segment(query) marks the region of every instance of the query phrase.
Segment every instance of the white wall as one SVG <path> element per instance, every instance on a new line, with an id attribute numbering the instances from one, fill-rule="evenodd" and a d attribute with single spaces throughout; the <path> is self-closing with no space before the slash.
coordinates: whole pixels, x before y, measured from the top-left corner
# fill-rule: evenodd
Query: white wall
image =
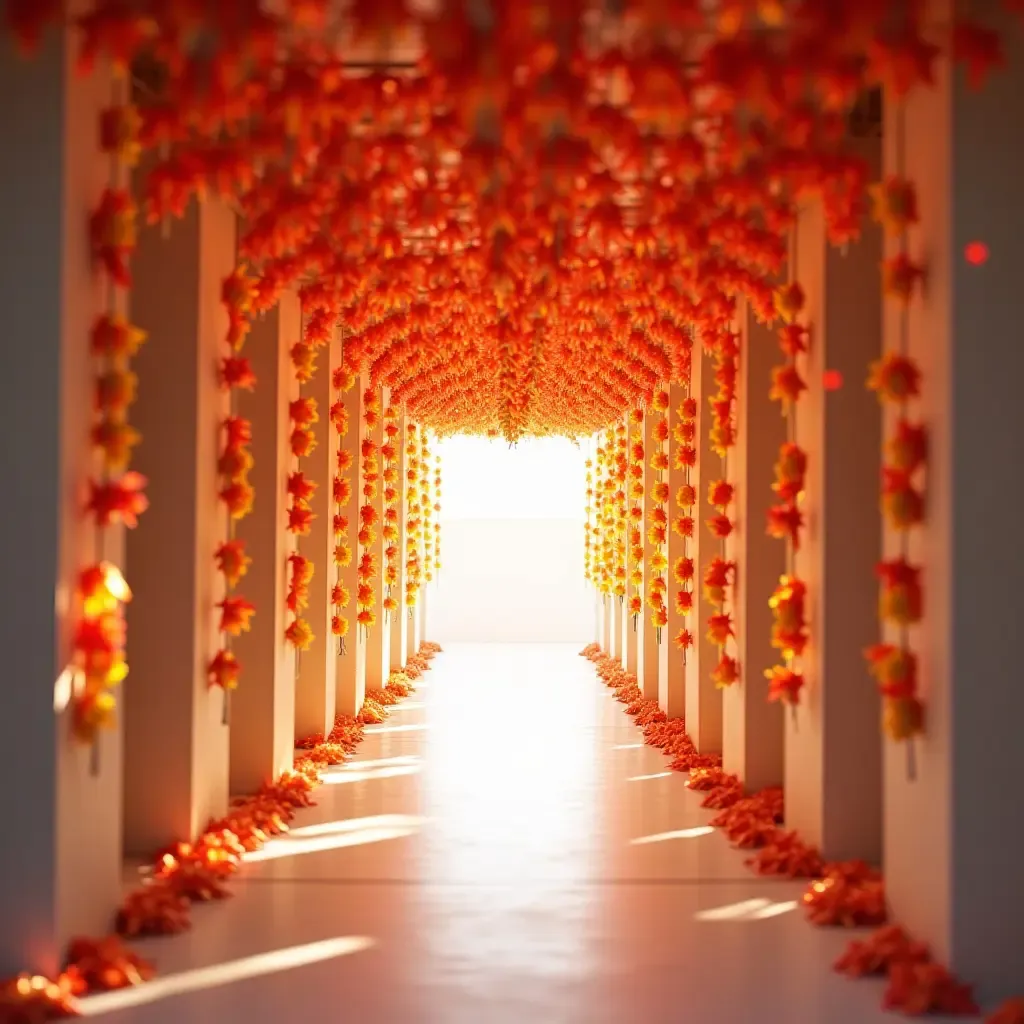
<path id="1" fill-rule="evenodd" d="M 443 571 L 428 595 L 429 637 L 438 642 L 569 642 L 583 645 L 593 640 L 595 616 L 593 591 L 583 581 L 583 523 L 560 519 L 488 519 L 441 521 Z"/>
<path id="2" fill-rule="evenodd" d="M 429 634 L 436 642 L 567 642 L 584 644 L 593 639 L 595 618 L 594 594 L 583 579 L 585 485 L 585 450 L 561 438 L 527 439 L 512 449 L 503 441 L 472 437 L 454 437 L 435 446 L 442 457 L 441 533 L 442 571 L 428 593 Z"/>

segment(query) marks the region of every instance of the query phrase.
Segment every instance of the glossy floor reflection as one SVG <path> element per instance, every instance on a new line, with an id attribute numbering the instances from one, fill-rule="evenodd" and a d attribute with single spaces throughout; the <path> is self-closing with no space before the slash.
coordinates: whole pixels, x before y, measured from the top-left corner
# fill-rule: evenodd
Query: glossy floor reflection
<path id="1" fill-rule="evenodd" d="M 810 928 L 796 907 L 802 884 L 753 878 L 743 866 L 743 857 L 706 825 L 710 816 L 659 752 L 641 745 L 639 732 L 575 648 L 544 646 L 466 646 L 439 655 L 417 694 L 368 735 L 355 760 L 332 771 L 315 808 L 302 814 L 290 836 L 274 841 L 245 871 L 229 903 L 197 909 L 192 933 L 145 945 L 162 972 L 159 984 L 86 1001 L 85 1012 L 115 1024 L 287 1024 L 345 1019 L 373 1024 L 754 1024 L 872 1024 L 892 1018 L 879 1012 L 880 983 L 843 981 L 828 966 L 850 936 Z"/>

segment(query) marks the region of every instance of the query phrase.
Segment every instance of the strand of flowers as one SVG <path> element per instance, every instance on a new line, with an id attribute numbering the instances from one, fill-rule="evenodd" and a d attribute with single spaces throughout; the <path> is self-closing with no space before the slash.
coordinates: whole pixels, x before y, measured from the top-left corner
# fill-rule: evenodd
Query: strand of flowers
<path id="1" fill-rule="evenodd" d="M 650 509 L 648 513 L 648 539 L 653 548 L 648 563 L 649 575 L 647 601 L 651 611 L 651 623 L 655 626 L 658 644 L 662 643 L 662 632 L 668 621 L 668 614 L 665 602 L 667 583 L 665 575 L 668 565 L 665 549 L 668 531 L 668 503 L 670 496 L 670 488 L 665 476 L 669 466 L 668 455 L 665 448 L 669 435 L 667 412 L 670 402 L 668 390 L 660 389 L 655 392 L 652 403 L 654 449 L 650 455 L 649 467 L 652 473 L 652 479 L 649 491 Z"/>
<path id="2" fill-rule="evenodd" d="M 136 247 L 137 208 L 128 186 L 128 168 L 137 161 L 139 114 L 131 103 L 120 98 L 127 87 L 127 66 L 116 62 L 111 104 L 100 116 L 101 149 L 110 156 L 110 181 L 90 215 L 89 232 L 93 260 L 103 273 L 107 284 L 106 310 L 93 323 L 89 344 L 94 363 L 94 418 L 90 436 L 96 464 L 89 480 L 86 513 L 95 527 L 94 557 L 79 570 L 76 585 L 77 613 L 65 688 L 72 712 L 73 738 L 92 747 L 92 771 L 99 772 L 99 731 L 114 724 L 116 705 L 114 690 L 127 676 L 124 606 L 132 596 L 120 569 L 106 558 L 108 530 L 119 525 L 132 529 L 148 505 L 144 476 L 130 469 L 133 450 L 142 439 L 127 418 L 136 395 L 137 381 L 130 362 L 147 336 L 121 316 L 131 284 L 130 259 Z"/>
<path id="3" fill-rule="evenodd" d="M 683 553 L 673 564 L 674 579 L 679 588 L 675 598 L 677 613 L 684 617 L 690 615 L 694 606 L 693 582 L 695 575 L 695 565 L 690 553 L 690 546 L 695 530 L 695 521 L 692 514 L 696 501 L 696 492 L 691 482 L 691 474 L 697 463 L 696 431 L 697 401 L 689 395 L 690 380 L 688 375 L 683 383 L 684 398 L 676 412 L 676 422 L 673 430 L 675 467 L 684 473 L 684 481 L 674 497 L 681 513 L 673 518 L 672 529 L 682 538 Z M 684 626 L 673 640 L 683 653 L 683 665 L 694 642 L 694 633 Z"/>
<path id="4" fill-rule="evenodd" d="M 736 444 L 734 413 L 737 391 L 739 336 L 727 330 L 716 339 L 711 354 L 714 361 L 717 390 L 711 401 L 712 425 L 709 434 L 711 448 L 721 459 L 721 478 L 709 482 L 708 501 L 717 512 L 706 521 L 710 532 L 722 542 L 721 554 L 712 558 L 705 571 L 704 596 L 716 610 L 708 617 L 707 638 L 719 647 L 719 660 L 712 674 L 715 683 L 720 689 L 737 683 L 740 677 L 740 667 L 736 658 L 726 652 L 728 643 L 734 636 L 732 617 L 728 610 L 729 588 L 734 585 L 736 564 L 728 558 L 728 538 L 734 526 L 726 511 L 733 499 L 733 489 L 727 478 L 728 451 Z"/>
<path id="5" fill-rule="evenodd" d="M 309 504 L 318 487 L 317 483 L 307 478 L 300 468 L 301 460 L 311 454 L 317 443 L 312 426 L 320 420 L 317 399 L 301 395 L 289 403 L 289 418 L 291 423 L 290 446 L 295 465 L 287 480 L 287 491 L 290 503 L 287 512 L 287 529 L 294 539 L 309 534 L 315 516 Z M 298 655 L 309 648 L 314 638 L 312 627 L 302 614 L 308 607 L 308 587 L 315 570 L 314 563 L 293 548 L 289 558 L 291 574 L 286 606 L 292 617 L 286 628 L 285 638 Z M 306 331 L 306 318 L 303 310 L 299 344 L 293 346 L 291 361 L 295 378 L 300 387 L 313 379 L 317 371 L 316 346 Z"/>
<path id="6" fill-rule="evenodd" d="M 602 594 L 610 600 L 615 594 L 615 554 L 617 538 L 617 511 L 615 499 L 616 484 L 614 466 L 614 457 L 616 441 L 614 429 L 610 428 L 605 433 L 604 444 L 598 447 L 598 466 L 600 470 L 599 505 L 600 541 L 601 545 L 599 553 L 599 584 Z"/>
<path id="7" fill-rule="evenodd" d="M 615 494 L 615 539 L 613 555 L 614 561 L 614 592 L 621 605 L 627 596 L 627 574 L 626 565 L 627 545 L 629 538 L 629 508 L 627 491 L 629 472 L 629 457 L 627 431 L 624 423 L 618 423 L 616 427 L 615 479 L 617 487 Z"/>
<path id="8" fill-rule="evenodd" d="M 606 476 L 605 472 L 606 458 L 606 451 L 603 438 L 598 435 L 593 462 L 593 480 L 589 487 L 593 493 L 592 501 L 594 510 L 593 527 L 591 538 L 591 579 L 602 601 L 609 593 L 606 549 L 608 538 L 606 527 L 607 504 L 605 490 Z"/>
<path id="9" fill-rule="evenodd" d="M 780 348 L 784 361 L 774 369 L 769 397 L 779 403 L 786 426 L 787 439 L 780 447 L 773 486 L 778 502 L 768 509 L 767 534 L 786 543 L 786 569 L 769 601 L 773 614 L 771 645 L 780 652 L 781 663 L 764 671 L 769 683 L 768 700 L 786 702 L 794 712 L 806 680 L 799 663 L 808 641 L 805 613 L 807 586 L 795 573 L 795 561 L 804 521 L 800 506 L 804 496 L 807 455 L 796 443 L 797 403 L 807 386 L 800 372 L 798 357 L 807 351 L 809 329 L 798 321 L 805 305 L 805 293 L 794 277 L 797 265 L 797 229 L 795 225 L 791 230 L 790 281 L 775 292 L 774 305 L 783 322 L 778 334 Z"/>
<path id="10" fill-rule="evenodd" d="M 385 442 L 381 449 L 381 456 L 383 463 L 382 477 L 384 485 L 384 520 L 382 535 L 385 545 L 384 583 L 386 590 L 383 603 L 386 619 L 390 622 L 392 614 L 398 610 L 398 600 L 393 590 L 398 581 L 399 533 L 398 522 L 399 514 L 398 503 L 400 482 L 398 478 L 398 449 L 400 426 L 398 420 L 399 408 L 390 404 L 385 412 Z"/>
<path id="11" fill-rule="evenodd" d="M 629 582 L 632 589 L 628 609 L 635 632 L 637 628 L 639 617 L 642 613 L 644 600 L 643 588 L 644 574 L 643 523 L 644 476 L 645 450 L 642 433 L 645 412 L 640 407 L 630 411 L 630 421 L 639 439 L 633 440 L 629 448 L 628 485 L 628 548 Z"/>
<path id="12" fill-rule="evenodd" d="M 406 604 L 411 619 L 417 604 L 419 590 L 421 583 L 421 568 L 419 552 L 422 524 L 420 517 L 419 490 L 419 449 L 417 427 L 415 423 L 407 420 L 406 431 L 406 500 L 407 506 L 406 529 L 407 535 L 406 558 Z"/>
<path id="13" fill-rule="evenodd" d="M 434 541 L 434 524 L 431 489 L 430 470 L 431 462 L 426 430 L 421 431 L 420 470 L 421 511 L 423 526 L 423 575 L 425 583 L 429 585 L 434 579 L 433 567 L 435 546 Z"/>
<path id="14" fill-rule="evenodd" d="M 588 457 L 585 461 L 585 506 L 584 543 L 584 577 L 587 582 L 593 584 L 594 578 L 592 548 L 594 542 L 595 530 L 593 519 L 594 483 L 594 460 Z"/>
<path id="15" fill-rule="evenodd" d="M 219 384 L 229 395 L 229 408 L 222 425 L 224 434 L 217 464 L 219 483 L 218 495 L 227 512 L 227 540 L 220 543 L 214 553 L 215 563 L 223 581 L 223 600 L 216 605 L 220 610 L 218 649 L 208 664 L 208 682 L 211 687 L 221 689 L 224 696 L 224 723 L 228 722 L 230 693 L 238 684 L 241 668 L 232 649 L 232 638 L 250 629 L 255 607 L 233 591 L 251 565 L 244 541 L 234 538 L 235 524 L 251 512 L 254 501 L 254 492 L 249 477 L 253 462 L 250 446 L 252 438 L 251 423 L 236 414 L 236 395 L 241 390 L 253 390 L 257 382 L 248 359 L 240 354 L 250 331 L 250 318 L 255 292 L 255 281 L 248 275 L 244 266 L 238 264 L 222 281 L 221 300 L 228 317 L 227 352 L 219 364 Z"/>
<path id="16" fill-rule="evenodd" d="M 441 456 L 439 452 L 435 457 L 434 498 L 433 512 L 434 536 L 434 559 L 433 566 L 435 575 L 440 573 L 441 566 L 441 538 L 440 534 L 441 490 L 442 479 L 441 468 Z"/>
<path id="17" fill-rule="evenodd" d="M 374 553 L 367 549 L 372 547 L 376 539 L 376 528 L 379 517 L 374 501 L 377 496 L 380 477 L 377 446 L 369 434 L 379 422 L 380 412 L 380 398 L 373 389 L 365 389 L 363 396 L 363 425 L 366 432 L 361 442 L 361 453 L 362 503 L 359 510 L 359 529 L 357 538 L 361 551 L 358 565 L 357 620 L 365 636 L 376 623 L 375 601 L 376 595 L 374 583 L 379 573 L 378 559 Z"/>
<path id="18" fill-rule="evenodd" d="M 344 443 L 350 431 L 349 414 L 341 395 L 352 390 L 356 383 L 356 375 L 343 363 L 334 370 L 332 384 L 335 395 L 330 412 L 330 418 L 338 435 L 336 469 L 332 484 L 334 511 L 332 525 L 334 541 L 333 558 L 336 574 L 331 596 L 332 608 L 332 634 L 338 638 L 338 654 L 343 655 L 347 653 L 346 641 L 351 625 L 345 610 L 351 603 L 351 595 L 343 583 L 341 571 L 351 564 L 353 556 L 350 520 L 344 510 L 351 501 L 352 489 L 350 474 L 354 462 L 352 450 Z"/>
<path id="19" fill-rule="evenodd" d="M 925 271 L 909 256 L 909 229 L 919 221 L 914 184 L 904 177 L 904 111 L 901 104 L 896 111 L 896 173 L 874 189 L 875 217 L 896 243 L 897 252 L 883 262 L 883 290 L 886 297 L 899 304 L 898 348 L 887 352 L 871 367 L 868 386 L 876 392 L 881 403 L 896 410 L 896 418 L 884 448 L 881 506 L 884 517 L 899 539 L 899 555 L 881 561 L 876 569 L 880 584 L 879 616 L 883 626 L 896 631 L 896 642 L 881 642 L 866 652 L 870 669 L 879 686 L 884 704 L 883 727 L 890 740 L 907 743 L 908 773 L 912 779 L 916 773 L 913 739 L 924 731 L 924 705 L 919 694 L 918 659 L 910 647 L 909 628 L 920 621 L 924 610 L 920 567 L 909 562 L 909 535 L 924 522 L 928 440 L 925 425 L 911 418 L 910 402 L 920 396 L 921 372 L 909 353 L 909 308 Z"/>

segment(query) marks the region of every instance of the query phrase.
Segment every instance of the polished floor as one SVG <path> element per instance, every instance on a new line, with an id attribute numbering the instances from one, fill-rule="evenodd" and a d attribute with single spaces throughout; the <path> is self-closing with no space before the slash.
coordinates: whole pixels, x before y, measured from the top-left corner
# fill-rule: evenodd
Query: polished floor
<path id="1" fill-rule="evenodd" d="M 302 813 L 290 835 L 274 841 L 245 869 L 228 903 L 198 909 L 192 932 L 140 947 L 159 964 L 160 979 L 136 990 L 89 998 L 82 1010 L 112 1024 L 317 1024 L 342 1020 L 373 1024 L 868 1024 L 894 1019 L 879 1010 L 881 983 L 844 981 L 828 969 L 850 935 L 807 926 L 797 905 L 802 884 L 753 878 L 741 855 L 706 825 L 710 817 L 660 752 L 642 745 L 640 733 L 574 646 L 507 646 L 454 647 L 438 657 L 416 693 L 382 726 L 371 728 L 354 761 L 332 770 L 314 809 Z"/>

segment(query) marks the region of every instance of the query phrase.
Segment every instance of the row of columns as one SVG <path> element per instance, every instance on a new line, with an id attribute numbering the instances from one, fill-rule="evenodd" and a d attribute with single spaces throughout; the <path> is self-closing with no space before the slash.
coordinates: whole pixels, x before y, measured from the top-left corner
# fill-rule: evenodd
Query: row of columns
<path id="1" fill-rule="evenodd" d="M 1024 152 L 1024 115 L 1016 97 L 1024 83 L 1024 47 L 1010 43 L 1006 69 L 978 93 L 940 60 L 935 85 L 888 109 L 883 136 L 855 142 L 875 181 L 884 174 L 904 174 L 917 188 L 922 224 L 911 233 L 911 254 L 928 265 L 923 295 L 910 308 L 908 351 L 922 370 L 922 416 L 929 433 L 928 513 L 910 557 L 924 568 L 925 620 L 911 629 L 927 716 L 925 733 L 915 741 L 916 772 L 909 772 L 905 745 L 884 740 L 877 687 L 865 669 L 864 650 L 882 639 L 874 565 L 899 544 L 879 513 L 881 452 L 892 425 L 864 384 L 870 362 L 901 344 L 900 325 L 880 291 L 881 233 L 873 223 L 844 252 L 827 243 L 822 208 L 813 202 L 800 210 L 793 275 L 805 291 L 812 344 L 801 369 L 809 388 L 798 405 L 795 441 L 809 453 L 804 531 L 794 570 L 807 586 L 810 644 L 801 662 L 807 685 L 797 709 L 768 704 L 764 671 L 776 663 L 768 601 L 784 568 L 784 544 L 765 535 L 773 465 L 785 432 L 777 404 L 768 400 L 771 368 L 780 359 L 775 338 L 741 308 L 736 327 L 741 337 L 737 446 L 729 455 L 728 479 L 737 489 L 727 556 L 738 564 L 734 609 L 741 682 L 721 692 L 710 679 L 719 652 L 705 637 L 708 609 L 700 594 L 704 568 L 722 544 L 708 533 L 707 482 L 722 475 L 708 442 L 712 365 L 695 344 L 691 392 L 698 400 L 697 530 L 689 551 L 696 564 L 694 611 L 687 617 L 696 641 L 686 659 L 673 647 L 665 658 L 650 630 L 633 631 L 617 597 L 600 598 L 597 642 L 628 669 L 669 715 L 685 715 L 688 732 L 701 752 L 718 753 L 749 790 L 781 784 L 786 792 L 786 823 L 831 860 L 859 858 L 882 866 L 892 915 L 987 1000 L 1009 995 L 1021 987 L 1019 950 L 1024 946 L 1024 815 L 1015 781 L 1024 776 L 1024 746 L 1018 737 L 1024 706 L 1014 646 L 1019 589 L 1024 582 L 1024 540 L 1019 511 L 1024 498 L 1024 407 L 1018 394 L 1024 363 L 1019 337 L 1018 267 L 1024 226 L 1013 172 Z M 671 602 L 663 648 L 680 626 Z M 937 24 L 950 17 L 949 0 L 936 0 Z M 669 534 L 669 572 L 680 541 Z M 677 409 L 683 393 L 673 385 L 670 406 Z M 673 496 L 682 481 L 669 473 Z"/>
<path id="2" fill-rule="evenodd" d="M 424 640 L 425 587 L 411 616 L 403 588 L 406 546 L 405 416 L 398 416 L 398 608 L 389 623 L 384 613 L 383 481 L 378 487 L 376 623 L 367 636 L 355 626 L 356 563 L 339 571 L 351 596 L 346 654 L 331 630 L 331 592 L 335 580 L 332 485 L 340 443 L 350 447 L 358 467 L 365 376 L 348 392 L 332 393 L 332 374 L 342 357 L 340 337 L 319 351 L 317 374 L 300 388 L 288 352 L 303 330 L 298 297 L 287 292 L 272 311 L 254 321 L 245 349 L 257 379 L 256 389 L 229 396 L 219 386 L 217 370 L 229 326 L 220 286 L 236 264 L 236 214 L 214 200 L 192 205 L 180 221 L 140 229 L 127 317 L 149 334 L 134 362 L 139 391 L 130 418 L 143 437 L 132 466 L 146 477 L 150 508 L 120 542 L 107 537 L 101 555 L 121 565 L 134 595 L 126 610 L 129 675 L 117 694 L 119 720 L 91 750 L 72 741 L 69 708 L 54 701 L 70 648 L 77 572 L 101 554 L 83 513 L 85 485 L 94 469 L 90 438 L 94 381 L 88 331 L 108 299 L 89 259 L 88 218 L 106 184 L 109 160 L 99 152 L 96 124 L 111 91 L 102 69 L 85 79 L 74 76 L 72 47 L 55 34 L 35 61 L 0 61 L 0 135 L 12 149 L 0 172 L 0 213 L 19 241 L 0 254 L 0 298 L 11 334 L 0 348 L 0 424 L 7 439 L 2 461 L 4 527 L 0 532 L 0 637 L 6 661 L 4 714 L 0 715 L 0 765 L 9 781 L 4 824 L 18 840 L 0 844 L 0 977 L 26 968 L 54 974 L 72 935 L 106 935 L 121 897 L 125 859 L 146 858 L 173 842 L 193 837 L 228 808 L 230 796 L 250 793 L 292 765 L 297 738 L 331 731 L 336 713 L 358 714 L 367 688 L 382 687 Z M 257 608 L 252 629 L 231 641 L 242 670 L 239 688 L 228 695 L 208 684 L 208 662 L 217 648 L 223 583 L 213 553 L 229 536 L 244 541 L 252 563 L 238 590 Z M 218 497 L 217 462 L 224 418 L 230 411 L 252 422 L 253 512 L 232 527 Z M 301 394 L 318 401 L 317 444 L 301 468 L 316 484 L 311 531 L 297 539 L 287 532 L 287 479 L 293 469 L 288 404 Z M 315 564 L 306 614 L 317 640 L 299 658 L 285 640 L 289 554 L 297 550 Z M 328 413 L 339 398 L 349 411 L 349 432 L 341 442 Z M 360 500 L 354 471 L 348 514 L 354 548 Z M 382 441 L 382 416 L 371 437 Z"/>

